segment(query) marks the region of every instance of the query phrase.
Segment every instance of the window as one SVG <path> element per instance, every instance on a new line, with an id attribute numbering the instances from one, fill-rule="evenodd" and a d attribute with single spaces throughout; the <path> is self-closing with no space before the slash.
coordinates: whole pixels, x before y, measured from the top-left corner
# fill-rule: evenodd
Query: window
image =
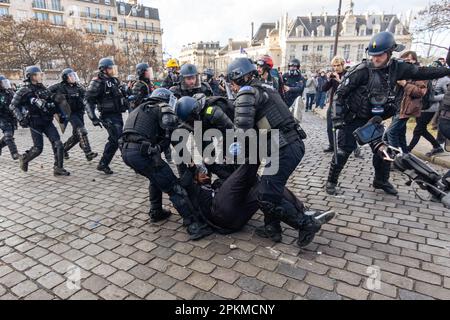
<path id="1" fill-rule="evenodd" d="M 321 23 L 321 19 L 317 19 L 316 21 L 317 23 Z"/>
<path id="2" fill-rule="evenodd" d="M 302 55 L 302 59 L 300 60 L 304 63 L 307 63 L 309 59 L 308 55 Z"/>
<path id="3" fill-rule="evenodd" d="M 147 8 L 145 8 L 145 17 L 148 18 L 150 17 L 149 9 Z"/>
<path id="4" fill-rule="evenodd" d="M 8 8 L 6 8 L 0 7 L 0 16 L 2 16 L 9 15 L 9 11 Z"/>
<path id="5" fill-rule="evenodd" d="M 46 8 L 46 4 L 45 0 L 35 0 L 33 4 L 33 7 L 38 8 L 44 9 Z"/>
<path id="6" fill-rule="evenodd" d="M 297 27 L 296 30 L 296 36 L 299 37 L 303 37 L 303 28 L 301 27 Z"/>
<path id="7" fill-rule="evenodd" d="M 36 12 L 35 15 L 36 19 L 40 21 L 47 21 L 49 20 L 49 16 L 48 13 L 38 12 Z"/>
<path id="8" fill-rule="evenodd" d="M 323 45 L 318 45 L 317 47 L 317 51 L 323 51 Z"/>
<path id="9" fill-rule="evenodd" d="M 334 45 L 331 45 L 330 47 L 329 58 L 330 62 L 333 58 L 334 56 Z"/>
<path id="10" fill-rule="evenodd" d="M 359 31 L 359 36 L 365 36 L 366 35 L 366 31 L 365 27 L 361 27 Z"/>
<path id="11" fill-rule="evenodd" d="M 91 7 L 88 7 L 84 8 L 86 9 L 86 15 L 89 16 L 90 16 L 91 11 L 90 8 Z"/>
<path id="12" fill-rule="evenodd" d="M 290 45 L 290 50 L 295 52 L 296 50 L 296 45 Z"/>
<path id="13" fill-rule="evenodd" d="M 61 3 L 60 0 L 52 0 L 52 9 L 58 11 L 62 11 Z"/>
<path id="14" fill-rule="evenodd" d="M 98 31 L 99 29 L 100 33 L 103 33 L 103 25 L 101 24 L 98 25 Z"/>
<path id="15" fill-rule="evenodd" d="M 109 34 L 114 34 L 114 29 L 113 25 L 109 25 Z"/>
<path id="16" fill-rule="evenodd" d="M 93 31 L 93 26 L 92 22 L 89 22 L 88 25 L 88 29 L 89 31 Z"/>
<path id="17" fill-rule="evenodd" d="M 380 28 L 374 28 L 373 30 L 373 34 L 376 34 L 380 32 L 379 29 Z"/>
<path id="18" fill-rule="evenodd" d="M 111 10 L 107 10 L 107 15 L 108 19 L 111 19 Z"/>
<path id="19" fill-rule="evenodd" d="M 303 45 L 302 50 L 303 51 L 308 51 L 309 47 L 308 45 Z"/>
<path id="20" fill-rule="evenodd" d="M 124 15 L 125 13 L 125 5 L 121 3 L 119 7 L 120 14 Z"/>
<path id="21" fill-rule="evenodd" d="M 110 0 L 105 0 L 105 4 L 108 5 L 110 5 Z"/>
<path id="22" fill-rule="evenodd" d="M 295 59 L 296 56 L 294 55 L 290 55 L 289 60 L 291 60 Z"/>
<path id="23" fill-rule="evenodd" d="M 324 30 L 322 29 L 318 29 L 317 34 L 318 37 L 323 37 L 324 35 Z"/>
<path id="24" fill-rule="evenodd" d="M 351 45 L 348 44 L 344 45 L 344 59 L 347 60 L 349 59 L 350 51 L 350 46 Z"/>
<path id="25" fill-rule="evenodd" d="M 63 16 L 61 15 L 54 15 L 53 18 L 53 23 L 56 25 L 63 25 Z"/>
<path id="26" fill-rule="evenodd" d="M 132 8 L 131 12 L 133 16 L 137 16 L 137 11 L 136 7 L 132 7 Z"/>
<path id="27" fill-rule="evenodd" d="M 357 61 L 362 61 L 362 60 L 364 56 L 365 48 L 365 44 L 359 44 L 358 46 L 357 57 Z"/>
<path id="28" fill-rule="evenodd" d="M 336 21 L 333 17 L 333 19 L 331 19 L 331 23 L 336 23 Z"/>
<path id="29" fill-rule="evenodd" d="M 99 18 L 100 14 L 100 12 L 99 8 L 95 8 L 95 17 L 98 18 Z"/>

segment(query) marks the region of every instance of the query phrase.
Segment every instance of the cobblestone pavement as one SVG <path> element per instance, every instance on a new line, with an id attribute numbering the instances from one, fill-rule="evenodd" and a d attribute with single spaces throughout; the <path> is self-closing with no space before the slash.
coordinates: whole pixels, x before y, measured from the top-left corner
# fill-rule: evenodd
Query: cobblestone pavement
<path id="1" fill-rule="evenodd" d="M 423 202 L 416 198 L 399 174 L 393 173 L 393 180 L 400 190 L 399 197 L 387 196 L 371 188 L 372 172 L 369 150 L 365 149 L 365 160 L 352 160 L 344 171 L 341 186 L 344 195 L 336 197 L 328 196 L 322 191 L 331 155 L 325 155 L 320 151 L 325 145 L 325 121 L 307 113 L 304 125 L 310 136 L 307 142 L 307 155 L 289 182 L 289 187 L 312 208 L 326 210 L 334 208 L 340 215 L 322 230 L 313 243 L 301 251 L 295 246 L 295 230 L 285 229 L 283 243 L 275 245 L 254 235 L 254 228 L 263 222 L 259 213 L 243 231 L 229 236 L 214 235 L 197 242 L 190 242 L 177 214 L 162 223 L 150 224 L 148 220 L 147 181 L 128 169 L 117 155 L 112 165 L 115 175 L 107 177 L 95 171 L 96 163 L 86 163 L 78 146 L 65 166 L 73 173 L 69 178 L 56 178 L 51 174 L 52 156 L 47 140 L 43 154 L 31 164 L 29 174 L 21 173 L 5 149 L 0 161 L 0 299 L 283 299 L 450 299 L 450 212 L 441 205 Z M 101 151 L 106 138 L 105 131 L 90 128 L 94 150 Z M 20 130 L 17 134 L 18 148 L 23 151 L 31 145 L 28 131 Z M 380 283 L 368 276 L 377 277 L 379 269 Z M 75 282 L 79 270 L 82 282 Z"/>

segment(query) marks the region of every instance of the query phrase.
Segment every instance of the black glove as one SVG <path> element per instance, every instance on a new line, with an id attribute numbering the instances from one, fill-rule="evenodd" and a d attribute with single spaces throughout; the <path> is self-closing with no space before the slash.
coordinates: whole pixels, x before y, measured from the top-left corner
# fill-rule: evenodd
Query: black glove
<path id="1" fill-rule="evenodd" d="M 336 110 L 332 110 L 332 120 L 333 128 L 336 129 L 340 129 L 344 127 L 345 126 L 345 122 L 344 118 L 347 110 L 345 106 L 337 103 L 333 106 L 335 109 Z"/>
<path id="2" fill-rule="evenodd" d="M 27 118 L 23 118 L 18 121 L 21 127 L 24 128 L 28 128 L 30 123 L 29 124 L 29 119 Z"/>

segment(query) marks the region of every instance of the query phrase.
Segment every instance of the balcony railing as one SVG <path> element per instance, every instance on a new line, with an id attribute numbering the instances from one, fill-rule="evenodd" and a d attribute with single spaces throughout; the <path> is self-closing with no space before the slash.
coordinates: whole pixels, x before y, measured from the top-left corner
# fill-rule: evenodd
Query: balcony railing
<path id="1" fill-rule="evenodd" d="M 150 39 L 143 39 L 143 43 L 150 44 L 158 44 L 158 40 L 154 39 L 156 40 Z"/>
<path id="2" fill-rule="evenodd" d="M 156 27 L 140 25 L 119 23 L 119 28 L 124 29 L 139 30 L 152 32 L 157 33 L 161 33 L 162 31 L 162 29 L 160 28 L 156 28 Z"/>
<path id="3" fill-rule="evenodd" d="M 106 20 L 113 21 L 117 21 L 117 17 L 109 16 L 109 15 L 90 13 L 84 12 L 80 12 L 80 17 L 93 19 Z"/>
<path id="4" fill-rule="evenodd" d="M 33 9 L 37 9 L 53 11 L 64 12 L 64 7 L 59 5 L 60 6 L 48 6 L 46 3 L 46 2 L 33 1 L 32 3 L 32 7 Z M 1 3 L 1 0 L 0 1 Z M 9 0 L 8 1 L 9 3 Z"/>
<path id="5" fill-rule="evenodd" d="M 10 0 L 0 0 L 0 4 L 10 4 Z"/>
<path id="6" fill-rule="evenodd" d="M 87 33 L 99 35 L 107 35 L 107 30 L 94 29 L 86 28 L 85 29 L 85 30 Z"/>

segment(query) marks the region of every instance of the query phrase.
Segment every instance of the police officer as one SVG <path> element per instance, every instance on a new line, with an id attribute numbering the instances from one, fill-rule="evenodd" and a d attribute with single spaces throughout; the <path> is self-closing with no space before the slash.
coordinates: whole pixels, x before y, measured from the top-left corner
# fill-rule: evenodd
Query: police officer
<path id="1" fill-rule="evenodd" d="M 177 60 L 172 58 L 173 59 L 169 59 L 166 65 L 166 67 L 168 71 L 168 75 L 164 80 L 162 84 L 163 89 L 164 88 L 169 89 L 179 83 L 180 79 L 179 70 L 180 68 Z"/>
<path id="2" fill-rule="evenodd" d="M 202 82 L 198 71 L 196 66 L 192 64 L 186 64 L 181 67 L 180 72 L 180 83 L 170 88 L 170 89 L 177 98 L 180 98 L 184 96 L 192 96 L 197 93 L 203 93 L 207 96 L 212 96 L 213 94 L 212 90 L 208 83 Z"/>
<path id="3" fill-rule="evenodd" d="M 271 238 L 275 242 L 281 242 L 281 220 L 287 220 L 292 213 L 286 203 L 282 201 L 285 184 L 304 156 L 305 148 L 302 140 L 306 138 L 306 134 L 300 127 L 277 91 L 264 85 L 258 80 L 256 68 L 252 61 L 246 58 L 237 58 L 227 68 L 228 78 L 237 94 L 234 104 L 235 108 L 234 124 L 237 128 L 245 131 L 250 129 L 279 130 L 279 141 L 277 141 L 279 148 L 279 171 L 273 175 L 267 175 L 263 173 L 257 197 L 260 207 L 264 214 L 265 225 L 256 231 L 259 236 Z M 300 224 L 302 230 L 307 230 L 306 234 L 314 234 L 321 228 L 313 219 L 303 218 Z M 306 237 L 304 233 L 299 233 L 299 241 L 302 242 L 302 238 Z"/>
<path id="4" fill-rule="evenodd" d="M 3 148 L 7 146 L 9 149 L 11 156 L 14 160 L 19 160 L 19 154 L 14 139 L 14 131 L 17 127 L 17 123 L 12 112 L 9 107 L 14 95 L 10 82 L 4 75 L 0 75 L 0 129 L 3 132 L 3 136 L 0 140 L 0 156 Z"/>
<path id="5" fill-rule="evenodd" d="M 122 157 L 125 163 L 132 168 L 138 173 L 148 178 L 150 182 L 150 190 L 156 188 L 168 194 L 170 199 L 174 206 L 183 218 L 183 225 L 188 227 L 188 231 L 192 240 L 196 240 L 212 233 L 212 230 L 204 223 L 199 223 L 198 220 L 199 215 L 190 201 L 186 191 L 179 183 L 171 168 L 161 157 L 161 152 L 169 146 L 171 142 L 171 134 L 178 126 L 178 120 L 175 115 L 172 106 L 167 103 L 171 100 L 175 100 L 170 97 L 166 98 L 162 96 L 158 97 L 154 96 L 131 112 L 125 124 L 124 131 L 122 138 Z M 167 218 L 168 214 L 162 214 L 158 216 L 150 213 L 154 221 L 156 221 Z"/>
<path id="6" fill-rule="evenodd" d="M 136 71 L 137 79 L 132 88 L 131 94 L 134 98 L 134 107 L 138 106 L 143 102 L 145 98 L 149 97 L 153 89 L 153 85 L 150 80 L 151 74 L 150 66 L 146 63 L 139 63 L 136 67 Z"/>
<path id="7" fill-rule="evenodd" d="M 399 108 L 403 93 L 397 84 L 398 80 L 410 79 L 415 80 L 425 80 L 443 77 L 450 74 L 450 70 L 445 68 L 431 68 L 421 67 L 393 58 L 393 52 L 399 52 L 403 50 L 404 46 L 397 44 L 392 33 L 382 32 L 373 37 L 370 42 L 367 51 L 371 59 L 353 67 L 346 74 L 336 92 L 333 103 L 333 126 L 338 130 L 338 153 L 333 157 L 326 187 L 326 192 L 332 195 L 336 193 L 338 178 L 348 159 L 357 146 L 353 133 L 358 128 L 364 126 L 373 116 L 380 116 L 384 119 L 392 117 Z M 373 155 L 373 165 L 375 169 L 375 178 L 373 182 L 374 189 L 381 189 L 388 194 L 396 195 L 397 191 L 389 181 L 390 175 L 390 163 L 386 161 L 378 154 Z"/>
<path id="8" fill-rule="evenodd" d="M 65 160 L 69 158 L 69 152 L 78 142 L 85 155 L 87 160 L 91 161 L 99 155 L 92 151 L 88 137 L 88 132 L 85 126 L 84 121 L 85 105 L 84 107 L 85 90 L 79 83 L 79 79 L 77 74 L 72 68 L 67 68 L 62 71 L 61 76 L 62 81 L 48 88 L 55 96 L 55 100 L 58 104 L 60 108 L 64 109 L 63 104 L 68 109 L 66 113 L 70 113 L 69 121 L 72 126 L 72 135 L 64 144 L 64 154 Z"/>
<path id="9" fill-rule="evenodd" d="M 204 70 L 203 74 L 203 78 L 202 80 L 210 85 L 212 91 L 214 96 L 220 96 L 221 94 L 218 81 L 214 79 L 214 74 L 215 76 L 214 70 L 210 68 L 208 68 Z"/>
<path id="10" fill-rule="evenodd" d="M 86 110 L 88 115 L 94 126 L 105 126 L 108 133 L 108 141 L 104 149 L 103 155 L 97 168 L 97 170 L 101 171 L 108 175 L 114 174 L 109 166 L 115 154 L 119 147 L 118 140 L 122 134 L 123 124 L 122 113 L 128 110 L 127 101 L 119 80 L 115 77 L 117 73 L 117 68 L 112 59 L 104 58 L 99 61 L 99 74 L 91 81 L 86 93 Z M 100 111 L 100 119 L 95 115 L 95 106 Z"/>
<path id="11" fill-rule="evenodd" d="M 44 75 L 40 68 L 36 66 L 28 66 L 25 71 L 25 85 L 16 92 L 11 103 L 10 107 L 13 111 L 16 118 L 21 126 L 25 128 L 29 127 L 34 146 L 19 157 L 20 167 L 24 172 L 28 171 L 29 162 L 41 154 L 43 150 L 43 136 L 45 134 L 52 144 L 53 151 L 55 160 L 54 165 L 54 176 L 68 176 L 71 174 L 63 168 L 64 157 L 64 147 L 59 134 L 53 123 L 53 118 L 56 113 L 60 113 L 60 119 L 64 120 L 64 116 L 57 108 L 52 94 L 43 84 L 43 79 Z"/>
<path id="12" fill-rule="evenodd" d="M 226 137 L 226 129 L 234 129 L 233 119 L 234 117 L 234 109 L 227 99 L 220 97 L 207 97 L 201 93 L 190 97 L 182 97 L 177 101 L 175 109 L 176 114 L 179 120 L 183 122 L 182 125 L 193 133 L 194 121 L 202 121 L 202 132 L 212 129 L 217 129 L 221 131 L 223 137 Z M 221 164 L 216 161 L 210 163 L 209 159 L 204 158 L 208 170 L 223 179 L 227 178 L 235 169 L 234 165 Z M 226 144 L 224 140 L 223 145 L 222 156 L 226 156 Z M 203 142 L 202 151 L 213 142 Z M 181 176 L 185 172 L 184 168 L 179 168 Z M 215 154 L 211 154 L 214 158 L 219 155 Z"/>
<path id="13" fill-rule="evenodd" d="M 289 71 L 283 74 L 284 89 L 285 101 L 288 106 L 292 106 L 295 101 L 298 97 L 303 95 L 305 84 L 306 82 L 300 71 L 300 61 L 297 59 L 292 59 L 289 63 L 288 68 L 289 66 Z"/>

